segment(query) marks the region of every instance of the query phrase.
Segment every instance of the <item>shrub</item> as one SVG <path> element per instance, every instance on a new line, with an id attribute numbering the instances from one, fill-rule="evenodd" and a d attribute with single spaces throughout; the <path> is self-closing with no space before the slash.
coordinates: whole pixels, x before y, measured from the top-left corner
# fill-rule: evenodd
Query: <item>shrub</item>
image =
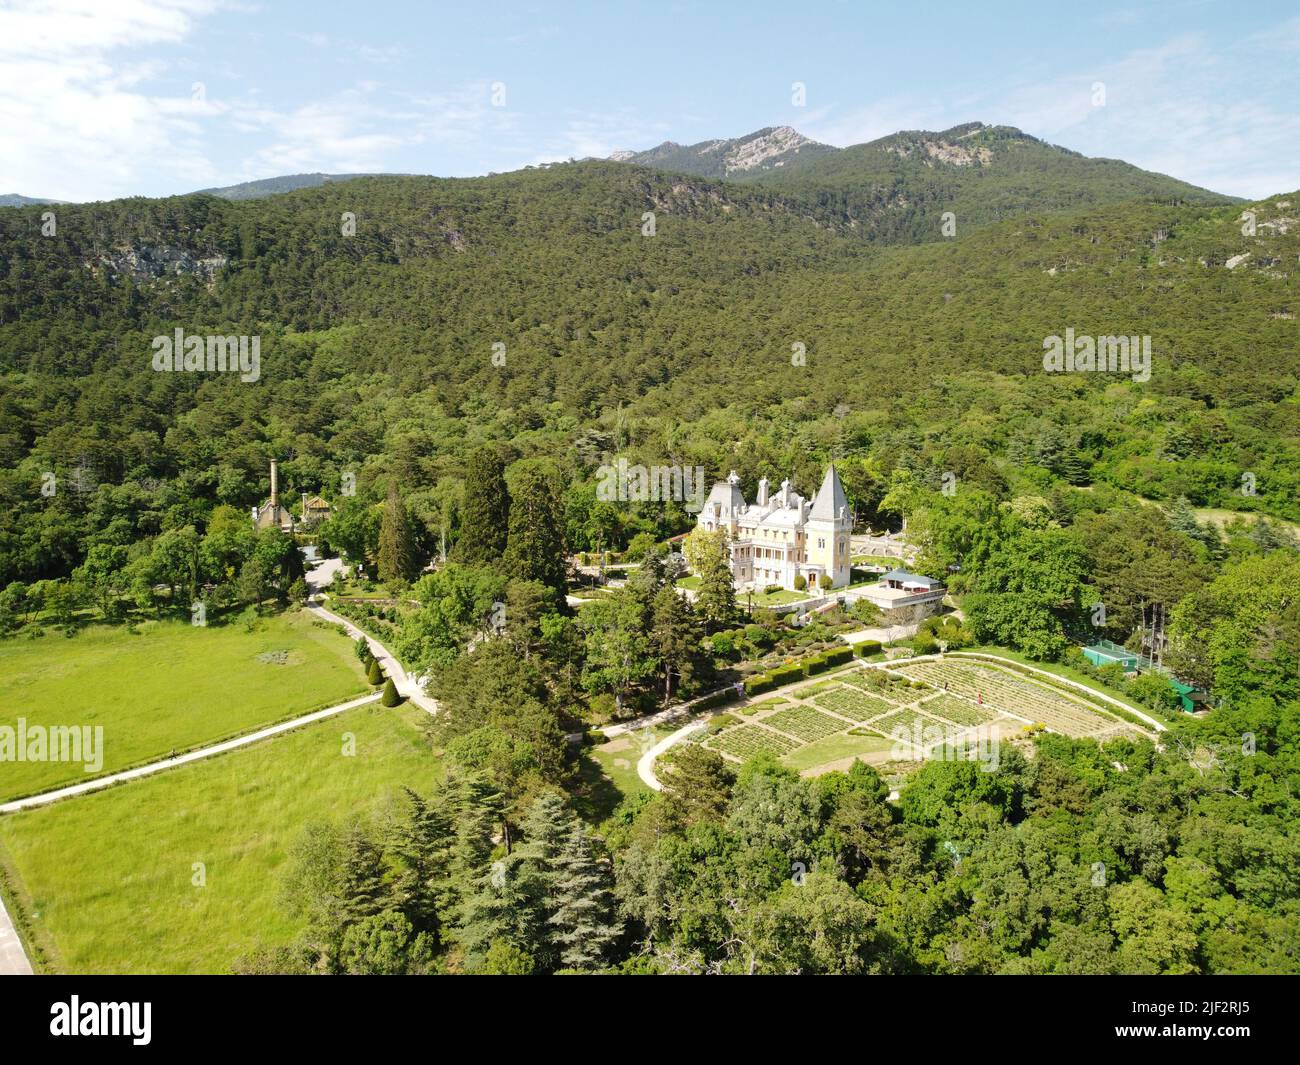
<path id="1" fill-rule="evenodd" d="M 367 678 L 369 683 L 373 686 L 377 686 L 384 682 L 385 678 L 377 660 L 371 657 L 367 673 Z"/>
<path id="2" fill-rule="evenodd" d="M 807 586 L 807 580 L 804 575 L 798 573 L 795 577 L 793 582 L 795 590 L 804 591 Z"/>
<path id="3" fill-rule="evenodd" d="M 822 573 L 818 579 L 819 588 L 824 591 L 831 589 L 833 582 L 832 577 L 827 573 Z"/>
<path id="4" fill-rule="evenodd" d="M 882 649 L 882 644 L 878 641 L 868 640 L 858 644 L 856 648 L 856 654 L 860 657 L 866 658 L 879 653 Z"/>
<path id="5" fill-rule="evenodd" d="M 401 702 L 401 698 L 391 677 L 386 680 L 381 698 L 381 704 L 386 707 L 392 707 L 396 706 Z"/>
<path id="6" fill-rule="evenodd" d="M 833 666 L 842 664 L 851 660 L 853 653 L 852 647 L 845 646 L 835 648 L 826 652 L 823 656 L 828 666 Z"/>
<path id="7" fill-rule="evenodd" d="M 759 674 L 744 680 L 744 690 L 747 695 L 760 694 L 771 690 L 777 686 L 770 674 Z"/>
<path id="8" fill-rule="evenodd" d="M 714 693 L 699 700 L 693 704 L 693 709 L 706 710 L 727 704 L 737 699 L 737 693 L 734 687 Z M 750 690 L 747 685 L 746 691 Z M 761 679 L 757 677 L 751 679 Z"/>
<path id="9" fill-rule="evenodd" d="M 730 656 L 734 651 L 734 641 L 732 635 L 727 632 L 721 632 L 712 636 L 711 640 L 713 653 L 717 656 L 723 657 Z"/>
<path id="10" fill-rule="evenodd" d="M 806 674 L 803 663 L 795 662 L 772 669 L 768 674 L 776 686 L 787 684 L 803 678 Z"/>

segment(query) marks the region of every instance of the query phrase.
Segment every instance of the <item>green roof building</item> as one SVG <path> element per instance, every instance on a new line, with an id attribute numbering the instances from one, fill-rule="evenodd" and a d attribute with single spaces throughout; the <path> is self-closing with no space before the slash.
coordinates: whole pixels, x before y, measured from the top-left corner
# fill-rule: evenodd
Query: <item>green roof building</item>
<path id="1" fill-rule="evenodd" d="M 1108 640 L 1104 640 L 1083 649 L 1084 656 L 1094 665 L 1098 667 L 1115 664 L 1120 665 L 1126 673 L 1136 670 L 1139 665 L 1139 657 L 1137 653 L 1131 651 Z"/>

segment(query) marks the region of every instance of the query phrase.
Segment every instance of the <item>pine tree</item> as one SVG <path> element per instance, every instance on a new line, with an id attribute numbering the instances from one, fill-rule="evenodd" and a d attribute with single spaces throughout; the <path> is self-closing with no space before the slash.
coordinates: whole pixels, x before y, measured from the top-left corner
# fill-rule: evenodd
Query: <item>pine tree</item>
<path id="1" fill-rule="evenodd" d="M 696 618 L 688 603 L 672 584 L 665 584 L 654 598 L 651 642 L 659 659 L 664 678 L 663 700 L 666 706 L 674 693 L 674 677 L 679 688 L 691 678 L 695 669 L 700 638 Z"/>
<path id="2" fill-rule="evenodd" d="M 472 892 L 474 884 L 492 853 L 494 827 L 501 817 L 502 801 L 499 791 L 481 774 L 471 774 L 451 779 L 445 787 L 448 811 L 455 826 L 455 835 L 450 848 L 448 875 L 440 894 L 440 910 L 447 912 L 457 911 L 461 900 Z"/>
<path id="3" fill-rule="evenodd" d="M 544 927 L 541 906 L 541 886 L 534 869 L 518 851 L 495 859 L 486 865 L 463 893 L 458 912 L 460 925 L 455 938 L 469 955 L 471 968 L 480 968 L 487 953 L 494 944 L 504 943 L 532 957 L 544 946 Z"/>
<path id="4" fill-rule="evenodd" d="M 413 535 L 404 505 L 395 485 L 390 485 L 383 513 L 379 538 L 378 561 L 378 572 L 381 580 L 412 580 L 418 575 L 420 567 L 416 552 Z"/>
<path id="5" fill-rule="evenodd" d="M 558 951 L 560 964 L 567 969 L 593 970 L 602 967 L 622 932 L 615 918 L 614 899 L 608 869 L 593 856 L 584 825 L 577 821 L 554 864 L 554 870 L 548 885 L 548 925 L 552 947 Z"/>
<path id="6" fill-rule="evenodd" d="M 567 569 L 565 545 L 563 501 L 558 472 L 551 463 L 544 460 L 531 460 L 516 464 L 510 500 L 508 541 L 504 558 L 514 577 L 525 580 L 535 580 L 563 596 L 566 587 Z"/>
<path id="7" fill-rule="evenodd" d="M 391 852 L 399 869 L 392 891 L 395 904 L 407 917 L 417 931 L 438 932 L 441 895 L 450 872 L 452 849 L 455 839 L 455 824 L 450 811 L 447 794 L 441 789 L 428 801 L 407 787 L 405 791 L 410 807 L 409 814 L 394 828 Z"/>
<path id="8" fill-rule="evenodd" d="M 453 559 L 469 564 L 483 564 L 500 560 L 507 546 L 510 500 L 505 477 L 505 463 L 499 448 L 487 444 L 475 451 L 469 461 L 465 476 L 465 493 L 462 509 L 461 533 L 452 553 Z"/>
<path id="9" fill-rule="evenodd" d="M 343 853 L 340 874 L 339 901 L 341 924 L 346 925 L 384 910 L 387 891 L 384 879 L 383 858 L 380 850 L 359 824 L 354 823 L 348 827 L 342 840 Z"/>

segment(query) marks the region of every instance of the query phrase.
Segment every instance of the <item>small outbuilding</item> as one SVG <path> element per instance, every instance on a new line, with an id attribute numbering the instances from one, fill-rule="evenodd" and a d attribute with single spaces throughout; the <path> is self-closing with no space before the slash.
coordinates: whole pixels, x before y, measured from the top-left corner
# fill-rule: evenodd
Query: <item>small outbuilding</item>
<path id="1" fill-rule="evenodd" d="M 1139 655 L 1127 649 L 1108 640 L 1103 640 L 1082 649 L 1084 655 L 1094 666 L 1120 665 L 1125 672 L 1135 672 L 1139 666 Z"/>

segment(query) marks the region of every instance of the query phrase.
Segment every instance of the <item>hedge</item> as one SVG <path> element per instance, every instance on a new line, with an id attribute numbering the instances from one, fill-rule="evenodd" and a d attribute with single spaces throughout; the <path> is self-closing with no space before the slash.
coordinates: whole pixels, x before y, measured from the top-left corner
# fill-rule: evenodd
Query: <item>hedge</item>
<path id="1" fill-rule="evenodd" d="M 857 645 L 856 650 L 856 654 L 861 657 L 869 657 L 882 651 L 882 644 L 878 641 L 867 640 Z"/>
<path id="2" fill-rule="evenodd" d="M 823 657 L 829 667 L 842 664 L 851 660 L 853 655 L 853 651 L 851 647 L 846 646 L 833 649 L 824 653 Z"/>
<path id="3" fill-rule="evenodd" d="M 714 693 L 697 700 L 692 705 L 692 709 L 699 710 L 712 709 L 734 701 L 738 696 L 736 690 L 732 687 Z M 750 691 L 747 683 L 745 691 Z"/>

